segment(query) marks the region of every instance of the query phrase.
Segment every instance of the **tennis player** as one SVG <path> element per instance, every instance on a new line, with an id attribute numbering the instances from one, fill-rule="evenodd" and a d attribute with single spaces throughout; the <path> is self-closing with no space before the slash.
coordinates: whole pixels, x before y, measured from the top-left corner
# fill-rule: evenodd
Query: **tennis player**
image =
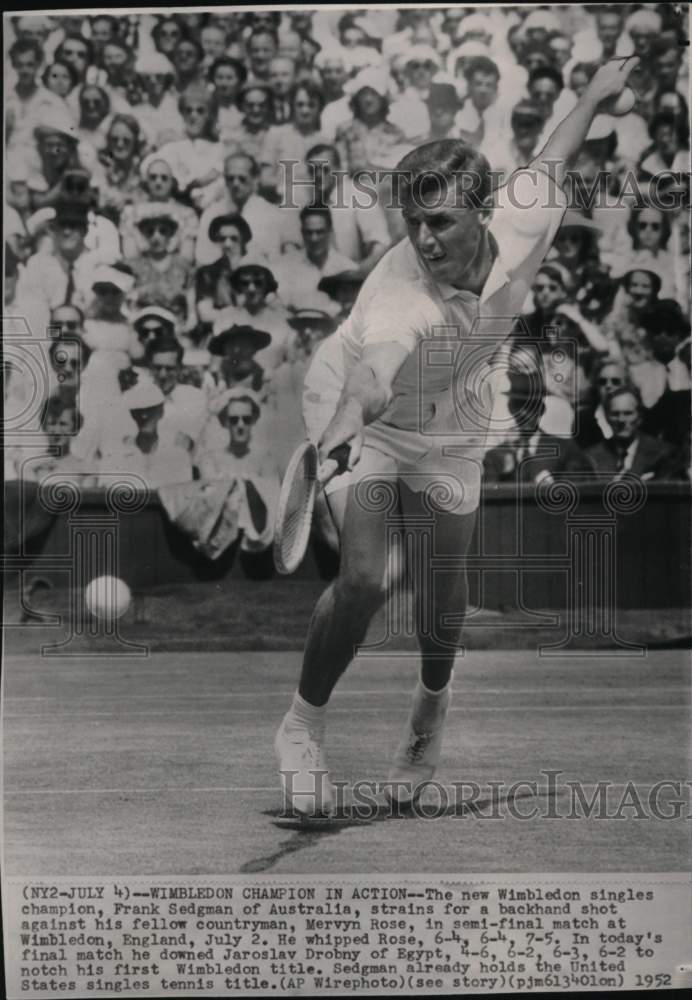
<path id="1" fill-rule="evenodd" d="M 489 163 L 462 140 L 440 140 L 417 148 L 400 161 L 402 205 L 408 235 L 384 255 L 364 284 L 349 317 L 317 351 L 304 382 L 304 414 L 309 436 L 319 444 L 321 480 L 342 542 L 339 574 L 317 602 L 309 629 L 299 687 L 276 735 L 275 745 L 285 798 L 301 814 L 330 814 L 336 803 L 323 749 L 327 704 L 334 686 L 351 661 L 373 618 L 393 585 L 395 561 L 387 550 L 387 505 L 367 502 L 367 483 L 384 482 L 393 490 L 404 525 L 416 531 L 416 518 L 433 512 L 436 551 L 452 558 L 441 585 L 434 588 L 426 565 L 411 566 L 422 665 L 410 712 L 384 788 L 391 799 L 409 806 L 433 775 L 440 757 L 445 719 L 450 704 L 452 671 L 467 602 L 465 559 L 480 498 L 482 462 L 493 403 L 486 376 L 492 369 L 492 351 L 509 332 L 559 227 L 567 204 L 561 185 L 602 101 L 621 93 L 636 60 L 605 63 L 594 76 L 578 104 L 556 129 L 539 155 L 527 168 L 516 171 L 503 188 L 493 192 Z M 461 346 L 454 364 L 434 363 L 435 352 L 425 350 L 442 331 L 446 349 L 453 335 Z M 463 369 L 463 345 L 491 330 L 480 364 Z M 350 445 L 349 469 L 341 474 L 327 453 L 344 442 Z"/>

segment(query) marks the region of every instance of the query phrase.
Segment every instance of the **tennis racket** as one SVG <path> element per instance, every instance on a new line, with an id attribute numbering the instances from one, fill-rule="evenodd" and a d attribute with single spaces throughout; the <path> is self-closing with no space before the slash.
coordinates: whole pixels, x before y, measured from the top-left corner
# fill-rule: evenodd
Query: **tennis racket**
<path id="1" fill-rule="evenodd" d="M 276 568 L 279 573 L 286 575 L 295 571 L 302 561 L 306 551 L 310 535 L 316 493 L 318 486 L 317 474 L 319 463 L 317 447 L 309 442 L 305 442 L 296 449 L 289 462 L 281 486 L 275 523 L 273 554 Z M 343 444 L 332 450 L 328 457 L 338 463 L 337 473 L 346 471 L 350 450 L 349 444 Z"/>

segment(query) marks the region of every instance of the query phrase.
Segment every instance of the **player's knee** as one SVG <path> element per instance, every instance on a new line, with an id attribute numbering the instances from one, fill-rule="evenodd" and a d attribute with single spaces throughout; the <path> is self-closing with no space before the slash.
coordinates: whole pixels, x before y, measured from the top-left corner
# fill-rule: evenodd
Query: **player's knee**
<path id="1" fill-rule="evenodd" d="M 384 601 L 386 593 L 385 579 L 383 574 L 376 575 L 368 568 L 364 568 L 362 573 L 343 573 L 339 578 L 336 585 L 337 596 L 341 603 L 353 609 L 375 607 Z"/>

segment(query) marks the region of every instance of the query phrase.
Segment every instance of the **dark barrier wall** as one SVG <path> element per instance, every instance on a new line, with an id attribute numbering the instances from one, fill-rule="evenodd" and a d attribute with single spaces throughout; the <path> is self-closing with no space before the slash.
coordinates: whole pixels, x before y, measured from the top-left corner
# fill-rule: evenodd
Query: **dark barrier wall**
<path id="1" fill-rule="evenodd" d="M 468 565 L 473 603 L 490 610 L 518 606 L 530 609 L 563 608 L 576 601 L 625 608 L 688 607 L 690 602 L 690 485 L 682 483 L 642 484 L 633 478 L 608 487 L 585 483 L 556 483 L 548 487 L 494 485 L 485 487 Z M 29 484 L 7 483 L 6 490 L 5 580 L 9 587 L 41 576 L 57 587 L 78 586 L 106 568 L 137 589 L 202 580 L 273 574 L 270 554 L 249 558 L 232 549 L 216 563 L 199 556 L 185 537 L 171 525 L 154 495 L 108 493 L 101 490 L 50 492 L 48 499 Z M 295 577 L 301 579 L 334 574 L 336 559 L 315 543 Z M 435 571 L 443 586 L 446 559 L 436 551 L 431 519 L 418 530 L 429 533 Z M 387 514 L 392 531 L 398 530 L 397 511 Z M 20 539 L 22 524 L 30 525 L 31 538 Z"/>

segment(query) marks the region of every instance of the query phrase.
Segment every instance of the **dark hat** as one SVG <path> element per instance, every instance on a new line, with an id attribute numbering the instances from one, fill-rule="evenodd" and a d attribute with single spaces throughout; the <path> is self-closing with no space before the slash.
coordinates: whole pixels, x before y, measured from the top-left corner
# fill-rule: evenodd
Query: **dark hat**
<path id="1" fill-rule="evenodd" d="M 540 125 L 544 121 L 541 113 L 535 104 L 529 100 L 521 100 L 514 106 L 511 116 L 511 122 L 513 125 L 518 124 L 535 124 Z"/>
<path id="2" fill-rule="evenodd" d="M 261 263 L 256 261 L 250 261 L 240 264 L 231 274 L 231 285 L 235 288 L 239 276 L 244 272 L 252 271 L 261 272 L 265 280 L 266 288 L 268 292 L 276 292 L 278 288 L 278 284 L 273 273 L 268 267 Z"/>
<path id="3" fill-rule="evenodd" d="M 462 105 L 456 89 L 454 85 L 447 83 L 437 83 L 433 82 L 430 87 L 428 98 L 425 103 L 430 107 L 441 108 L 452 110 L 459 110 Z"/>
<path id="4" fill-rule="evenodd" d="M 360 272 L 355 270 L 346 270 L 341 272 L 323 277 L 318 284 L 318 290 L 334 298 L 340 288 L 348 285 L 359 288 L 363 284 L 364 278 Z"/>
<path id="5" fill-rule="evenodd" d="M 320 326 L 327 328 L 333 328 L 334 324 L 334 319 L 324 310 L 316 308 L 304 308 L 296 310 L 292 316 L 287 320 L 288 324 L 295 329 L 302 329 L 305 325 Z"/>
<path id="6" fill-rule="evenodd" d="M 235 324 L 229 328 L 222 331 L 211 339 L 208 346 L 209 352 L 213 355 L 219 356 L 224 354 L 226 347 L 230 341 L 236 338 L 244 337 L 253 340 L 255 349 L 257 351 L 264 349 L 271 343 L 271 335 L 264 331 L 259 330 L 249 325 L 239 325 Z"/>
<path id="7" fill-rule="evenodd" d="M 216 242 L 218 238 L 220 229 L 224 226 L 229 225 L 234 225 L 238 230 L 244 243 L 247 244 L 252 240 L 252 232 L 246 220 L 240 215 L 236 213 L 226 213 L 213 218 L 209 226 L 208 233 L 209 238 L 212 242 Z"/>
<path id="8" fill-rule="evenodd" d="M 53 221 L 55 225 L 59 225 L 70 223 L 80 226 L 86 230 L 88 227 L 88 206 L 81 202 L 70 200 L 59 200 L 55 206 L 55 216 Z"/>

